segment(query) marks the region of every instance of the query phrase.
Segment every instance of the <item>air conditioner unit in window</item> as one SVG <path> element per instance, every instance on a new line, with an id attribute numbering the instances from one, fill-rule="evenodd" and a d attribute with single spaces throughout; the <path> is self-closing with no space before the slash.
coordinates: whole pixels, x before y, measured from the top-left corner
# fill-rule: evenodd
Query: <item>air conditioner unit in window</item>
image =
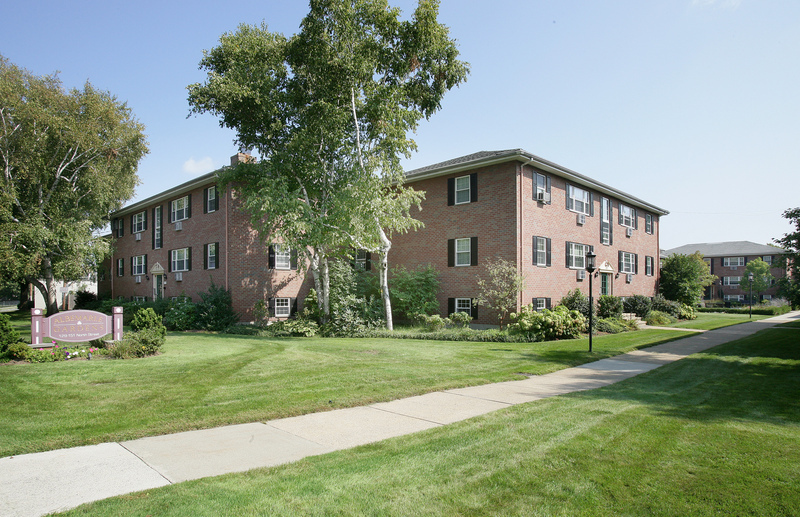
<path id="1" fill-rule="evenodd" d="M 730 269 L 736 271 L 738 268 L 738 266 L 730 266 Z"/>
<path id="2" fill-rule="evenodd" d="M 577 280 L 584 280 L 586 277 L 586 271 L 582 269 L 576 271 Z"/>
<path id="3" fill-rule="evenodd" d="M 182 281 L 182 272 L 178 272 L 174 273 L 174 280 L 177 281 Z"/>
<path id="4" fill-rule="evenodd" d="M 182 221 L 177 221 L 179 222 L 175 222 L 175 230 L 178 231 L 182 230 Z"/>
<path id="5" fill-rule="evenodd" d="M 577 214 L 577 224 L 580 225 L 584 225 L 586 221 L 586 215 L 584 214 Z"/>
<path id="6" fill-rule="evenodd" d="M 135 241 L 141 241 L 142 238 L 141 233 L 136 233 L 135 236 Z"/>
<path id="7" fill-rule="evenodd" d="M 550 194 L 544 191 L 537 191 L 536 196 L 536 201 L 541 202 L 545 203 L 550 202 Z"/>
<path id="8" fill-rule="evenodd" d="M 626 276 L 626 283 L 632 283 L 633 278 L 633 274 L 628 273 Z"/>
<path id="9" fill-rule="evenodd" d="M 633 234 L 633 229 L 632 227 L 628 227 L 626 230 L 626 235 L 627 237 L 631 237 Z"/>
<path id="10" fill-rule="evenodd" d="M 142 277 L 140 276 L 135 276 L 135 283 L 140 284 L 142 280 Z"/>

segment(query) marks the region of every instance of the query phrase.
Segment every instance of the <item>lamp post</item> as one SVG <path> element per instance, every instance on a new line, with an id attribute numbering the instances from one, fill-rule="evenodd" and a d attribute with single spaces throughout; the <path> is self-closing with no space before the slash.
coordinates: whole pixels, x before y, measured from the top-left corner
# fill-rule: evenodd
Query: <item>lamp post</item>
<path id="1" fill-rule="evenodd" d="M 749 318 L 752 319 L 752 295 L 753 285 L 754 275 L 751 271 L 748 276 L 749 280 L 750 287 L 749 300 Z"/>
<path id="2" fill-rule="evenodd" d="M 589 352 L 592 353 L 592 343 L 593 321 L 593 302 L 592 281 L 592 277 L 595 270 L 595 261 L 596 255 L 591 250 L 587 252 L 585 257 L 586 261 L 585 268 L 589 277 Z"/>

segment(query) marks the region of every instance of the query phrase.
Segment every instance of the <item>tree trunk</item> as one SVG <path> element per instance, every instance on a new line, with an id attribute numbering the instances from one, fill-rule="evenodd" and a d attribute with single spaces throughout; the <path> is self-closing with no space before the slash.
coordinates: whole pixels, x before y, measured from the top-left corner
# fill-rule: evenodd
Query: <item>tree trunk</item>
<path id="1" fill-rule="evenodd" d="M 316 291 L 318 306 L 322 313 L 322 323 L 326 323 L 329 319 L 330 315 L 329 304 L 329 278 L 327 264 L 327 260 L 320 255 L 315 248 L 312 252 L 310 263 Z"/>
<path id="2" fill-rule="evenodd" d="M 322 306 L 324 316 L 325 314 L 326 321 L 330 319 L 330 282 L 328 262 L 327 258 L 323 256 L 321 267 L 323 292 L 322 299 Z"/>
<path id="3" fill-rule="evenodd" d="M 382 245 L 380 251 L 380 266 L 379 273 L 381 292 L 384 306 L 386 322 L 386 329 L 393 330 L 392 310 L 388 285 L 388 254 L 391 248 L 391 242 L 388 238 L 383 229 L 378 224 L 380 238 Z"/>

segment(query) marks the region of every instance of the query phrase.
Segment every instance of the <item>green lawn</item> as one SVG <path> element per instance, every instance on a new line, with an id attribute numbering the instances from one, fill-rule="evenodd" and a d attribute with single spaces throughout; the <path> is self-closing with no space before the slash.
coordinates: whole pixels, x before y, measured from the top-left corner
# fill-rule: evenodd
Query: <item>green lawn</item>
<path id="1" fill-rule="evenodd" d="M 609 387 L 532 402 L 440 428 L 345 451 L 310 458 L 279 467 L 198 480 L 85 505 L 67 515 L 156 515 L 165 516 L 262 515 L 642 515 L 800 515 L 800 348 L 796 329 L 775 328 L 682 360 Z"/>
<path id="2" fill-rule="evenodd" d="M 333 339 L 311 338 L 278 339 L 199 333 L 169 333 L 162 355 L 132 360 L 100 359 L 37 364 L 0 364 L 0 456 L 127 439 L 237 423 L 261 421 L 343 407 L 353 407 L 446 389 L 522 378 L 522 374 L 542 374 L 686 336 L 685 331 L 649 330 L 595 338 L 593 355 L 588 353 L 588 339 L 538 343 L 484 343 L 386 339 Z"/>
<path id="3" fill-rule="evenodd" d="M 758 315 L 753 315 L 751 319 L 746 315 L 736 314 L 714 313 L 698 313 L 698 317 L 694 320 L 683 321 L 667 326 L 678 328 L 682 328 L 702 330 L 709 330 L 751 321 L 755 321 L 765 319 L 772 316 Z"/>

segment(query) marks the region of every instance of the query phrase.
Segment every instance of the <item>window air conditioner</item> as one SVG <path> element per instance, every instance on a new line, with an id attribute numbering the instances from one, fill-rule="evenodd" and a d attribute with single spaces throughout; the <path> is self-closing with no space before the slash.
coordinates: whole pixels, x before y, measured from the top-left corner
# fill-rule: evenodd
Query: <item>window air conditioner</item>
<path id="1" fill-rule="evenodd" d="M 629 273 L 626 276 L 626 283 L 632 283 L 633 278 L 633 274 Z"/>
<path id="2" fill-rule="evenodd" d="M 738 268 L 738 266 L 730 266 L 730 269 L 736 271 Z"/>
<path id="3" fill-rule="evenodd" d="M 628 227 L 626 230 L 626 235 L 627 237 L 631 237 L 633 234 L 633 229 L 632 227 Z"/>
<path id="4" fill-rule="evenodd" d="M 578 270 L 577 271 L 577 280 L 584 280 L 586 277 L 586 271 L 582 269 Z"/>
<path id="5" fill-rule="evenodd" d="M 177 281 L 182 281 L 182 272 L 178 272 L 174 273 L 174 280 Z"/>
<path id="6" fill-rule="evenodd" d="M 136 233 L 135 236 L 135 241 L 141 241 L 141 233 Z"/>
<path id="7" fill-rule="evenodd" d="M 179 222 L 175 222 L 175 230 L 178 231 L 182 230 L 182 221 L 177 221 Z"/>
<path id="8" fill-rule="evenodd" d="M 586 215 L 584 214 L 577 214 L 577 224 L 580 225 L 584 225 L 586 221 Z"/>
<path id="9" fill-rule="evenodd" d="M 140 284 L 142 280 L 141 276 L 140 275 L 136 275 L 138 276 L 135 276 L 135 283 Z"/>
<path id="10" fill-rule="evenodd" d="M 544 191 L 537 191 L 536 196 L 536 201 L 545 203 L 550 201 L 550 194 Z"/>

